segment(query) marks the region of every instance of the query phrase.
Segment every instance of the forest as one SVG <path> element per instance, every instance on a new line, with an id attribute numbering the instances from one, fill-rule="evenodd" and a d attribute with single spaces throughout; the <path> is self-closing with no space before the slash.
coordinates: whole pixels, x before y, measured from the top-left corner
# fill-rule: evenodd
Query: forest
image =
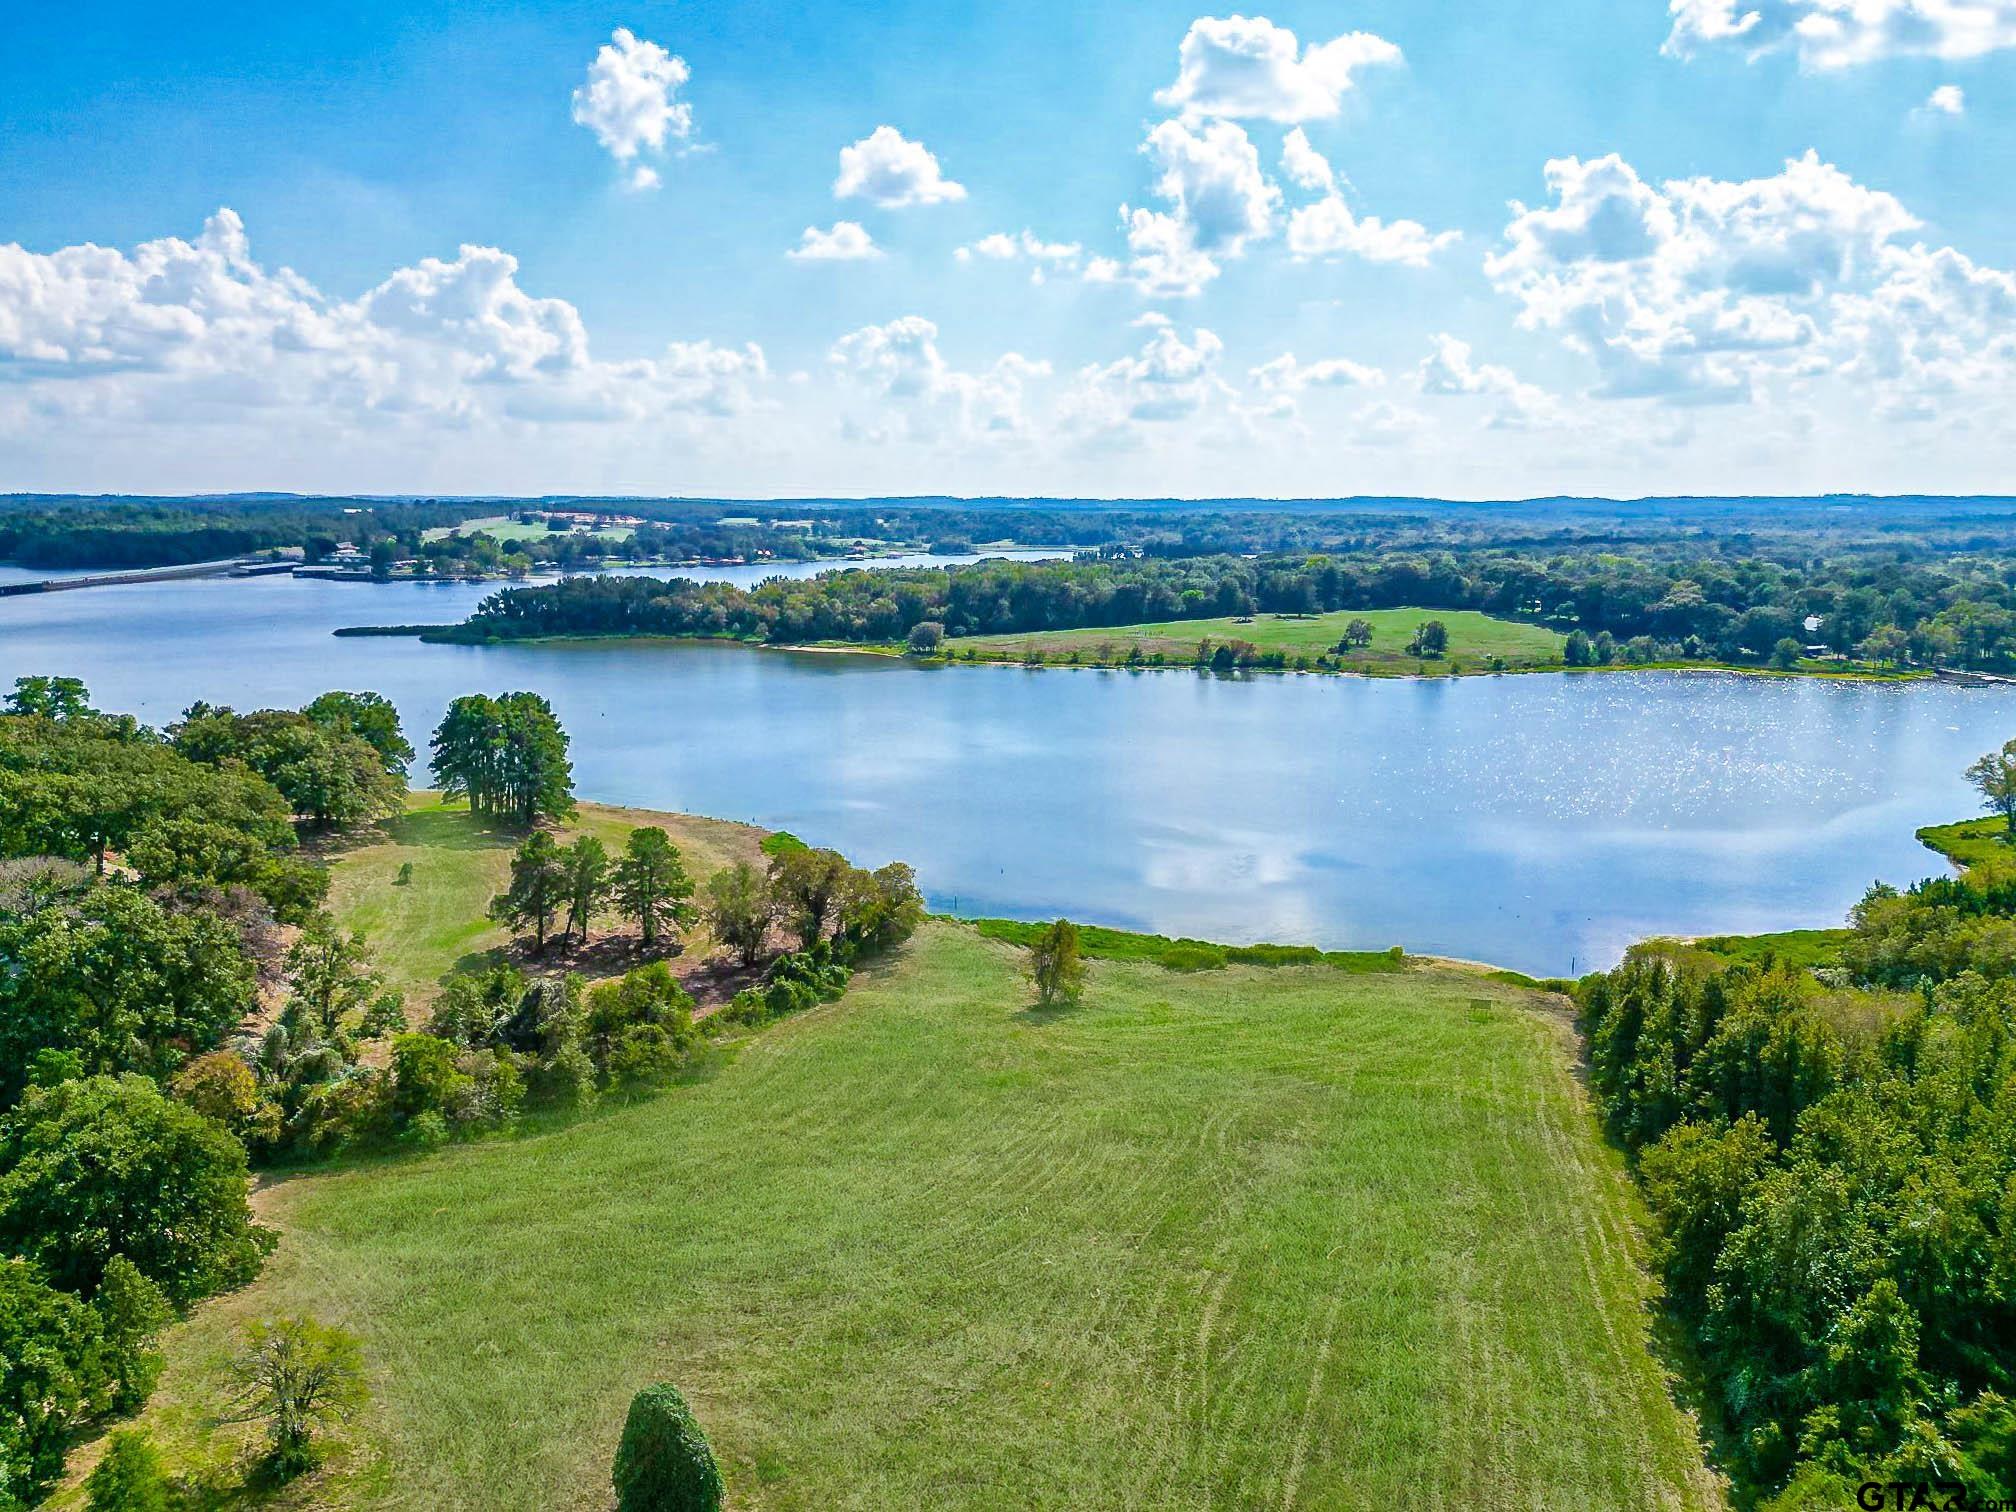
<path id="1" fill-rule="evenodd" d="M 2016 856 L 1997 835 L 1963 876 L 1931 879 L 1907 890 L 1873 886 L 1817 969 L 1763 952 L 1737 963 L 1695 946 L 1650 941 L 1614 970 L 1584 979 L 1576 992 L 1594 1088 L 1610 1134 L 1627 1152 L 1651 1211 L 1669 1305 L 1705 1372 L 1709 1424 L 1745 1496 L 1775 1509 L 1848 1506 L 1863 1482 L 1941 1483 L 1984 1504 L 2016 1493 Z M 1969 773 L 2005 805 L 2016 793 L 2016 751 L 2004 749 Z"/>

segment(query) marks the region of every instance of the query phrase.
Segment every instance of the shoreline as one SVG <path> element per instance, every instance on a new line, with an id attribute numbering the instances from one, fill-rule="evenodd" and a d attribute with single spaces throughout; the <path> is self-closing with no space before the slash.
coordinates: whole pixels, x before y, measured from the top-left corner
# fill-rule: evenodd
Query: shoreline
<path id="1" fill-rule="evenodd" d="M 1771 680 L 1870 683 L 1943 683 L 1955 686 L 2016 687 L 2016 678 L 1947 669 L 1903 669 L 1888 672 L 1854 668 L 1817 670 L 1783 669 L 1718 662 L 1613 663 L 1587 666 L 1548 664 L 1498 668 L 1464 666 L 1457 670 L 1291 667 L 1253 667 L 1222 670 L 1193 662 L 1134 663 L 1083 659 L 1030 661 L 1004 656 L 966 658 L 941 654 L 920 657 L 893 643 L 769 643 L 732 637 L 665 634 L 588 633 L 529 636 L 467 636 L 452 634 L 463 626 L 451 625 L 366 625 L 339 627 L 330 633 L 339 638 L 406 637 L 431 645 L 494 646 L 615 643 L 723 645 L 759 651 L 820 655 L 869 656 L 934 666 L 1003 667 L 1029 671 L 1117 671 L 1135 673 L 1210 673 L 1217 676 L 1294 675 L 1430 682 L 1481 677 L 1567 674 L 1670 673 L 1734 675 Z"/>

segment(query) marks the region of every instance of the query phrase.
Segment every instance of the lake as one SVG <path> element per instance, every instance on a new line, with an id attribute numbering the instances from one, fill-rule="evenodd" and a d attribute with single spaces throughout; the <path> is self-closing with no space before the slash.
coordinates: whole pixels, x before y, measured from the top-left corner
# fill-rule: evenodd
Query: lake
<path id="1" fill-rule="evenodd" d="M 1056 916 L 1175 934 L 1452 954 L 1548 975 L 1606 965 L 1645 934 L 1749 931 L 1835 924 L 1873 878 L 1903 883 L 1940 868 L 1911 831 L 1978 810 L 1960 769 L 2016 732 L 2016 697 L 2001 689 L 1773 680 L 1696 672 L 1523 675 L 1435 681 L 916 665 L 894 659 L 654 642 L 436 648 L 405 639 L 333 639 L 337 625 L 460 620 L 488 585 L 364 585 L 269 578 L 169 582 L 0 599 L 0 682 L 31 672 L 81 675 L 101 705 L 165 723 L 196 698 L 243 707 L 301 704 L 327 688 L 375 689 L 396 700 L 418 748 L 456 694 L 529 688 L 550 698 L 573 739 L 578 788 L 585 798 L 750 820 L 837 847 L 862 864 L 909 860 L 934 905 L 976 915 Z M 692 574 L 749 582 L 779 568 L 731 568 Z"/>

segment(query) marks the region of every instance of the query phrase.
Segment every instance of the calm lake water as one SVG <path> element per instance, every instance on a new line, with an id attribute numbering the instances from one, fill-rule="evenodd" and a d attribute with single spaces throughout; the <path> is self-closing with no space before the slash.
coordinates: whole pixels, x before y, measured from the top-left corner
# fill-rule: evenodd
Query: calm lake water
<path id="1" fill-rule="evenodd" d="M 1906 882 L 1939 868 L 1911 831 L 1977 810 L 1960 768 L 2016 732 L 2016 696 L 1998 689 L 1776 681 L 1709 674 L 1528 675 L 1427 682 L 1301 676 L 917 666 L 891 659 L 653 643 L 439 648 L 401 639 L 333 639 L 340 624 L 457 621 L 490 589 L 481 586 L 365 585 L 258 579 L 162 583 L 0 599 L 0 681 L 33 672 L 82 675 L 101 705 L 165 723 L 197 697 L 242 707 L 300 704 L 326 688 L 377 689 L 395 700 L 418 747 L 456 694 L 529 688 L 550 698 L 573 738 L 578 787 L 587 798 L 757 821 L 839 848 L 863 864 L 910 860 L 934 904 L 969 914 L 1055 916 L 1201 937 L 1408 949 L 1478 958 L 1541 974 L 1608 964 L 1640 936 L 1834 925 L 1872 879 Z M 708 573 L 745 582 L 774 568 Z"/>

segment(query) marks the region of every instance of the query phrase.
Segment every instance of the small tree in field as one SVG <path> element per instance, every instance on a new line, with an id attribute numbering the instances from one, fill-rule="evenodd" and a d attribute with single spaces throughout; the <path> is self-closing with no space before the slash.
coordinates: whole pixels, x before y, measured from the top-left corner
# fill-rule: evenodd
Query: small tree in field
<path id="1" fill-rule="evenodd" d="M 923 621 L 912 627 L 907 637 L 907 648 L 912 654 L 925 655 L 935 654 L 941 649 L 945 636 L 943 624 L 934 621 Z"/>
<path id="2" fill-rule="evenodd" d="M 2011 739 L 1997 751 L 1984 754 L 1967 768 L 1965 775 L 1983 796 L 1983 807 L 2004 817 L 2008 838 L 2016 839 L 2016 739 Z"/>
<path id="3" fill-rule="evenodd" d="M 315 1464 L 314 1430 L 351 1414 L 366 1397 L 360 1344 L 352 1334 L 305 1317 L 254 1321 L 246 1326 L 244 1347 L 232 1361 L 229 1370 L 239 1389 L 238 1398 L 221 1422 L 264 1422 L 268 1426 L 270 1468 L 282 1477 L 297 1474 Z"/>
<path id="4" fill-rule="evenodd" d="M 631 830 L 623 856 L 615 868 L 615 896 L 624 914 L 638 921 L 644 945 L 652 949 L 667 926 L 689 924 L 695 915 L 689 901 L 696 887 L 685 869 L 680 852 L 662 827 L 642 827 Z"/>
<path id="5" fill-rule="evenodd" d="M 716 939 L 736 950 L 744 966 L 753 966 L 760 957 L 774 910 L 762 873 L 745 860 L 713 874 L 708 881 L 704 914 Z"/>
<path id="6" fill-rule="evenodd" d="M 1372 624 L 1362 617 L 1353 617 L 1346 625 L 1341 639 L 1336 649 L 1341 653 L 1353 650 L 1362 650 L 1370 645 L 1374 632 Z"/>
<path id="7" fill-rule="evenodd" d="M 492 899 L 489 916 L 515 930 L 533 928 L 537 948 L 543 949 L 554 918 L 566 901 L 568 889 L 568 869 L 555 839 L 544 831 L 535 831 L 516 851 L 511 862 L 511 875 L 508 890 Z"/>
<path id="8" fill-rule="evenodd" d="M 715 1512 L 722 1504 L 722 1481 L 711 1447 L 681 1394 L 669 1383 L 646 1387 L 632 1401 L 613 1467 L 612 1478 L 620 1512 Z"/>
<path id="9" fill-rule="evenodd" d="M 1029 975 L 1036 988 L 1039 1007 L 1074 1006 L 1081 997 L 1087 969 L 1081 953 L 1078 927 L 1067 919 L 1060 919 L 1044 928 L 1030 947 Z"/>
<path id="10" fill-rule="evenodd" d="M 1427 620 L 1417 627 L 1409 645 L 1410 654 L 1424 658 L 1435 658 L 1444 655 L 1448 646 L 1448 633 L 1445 624 L 1438 620 Z"/>

